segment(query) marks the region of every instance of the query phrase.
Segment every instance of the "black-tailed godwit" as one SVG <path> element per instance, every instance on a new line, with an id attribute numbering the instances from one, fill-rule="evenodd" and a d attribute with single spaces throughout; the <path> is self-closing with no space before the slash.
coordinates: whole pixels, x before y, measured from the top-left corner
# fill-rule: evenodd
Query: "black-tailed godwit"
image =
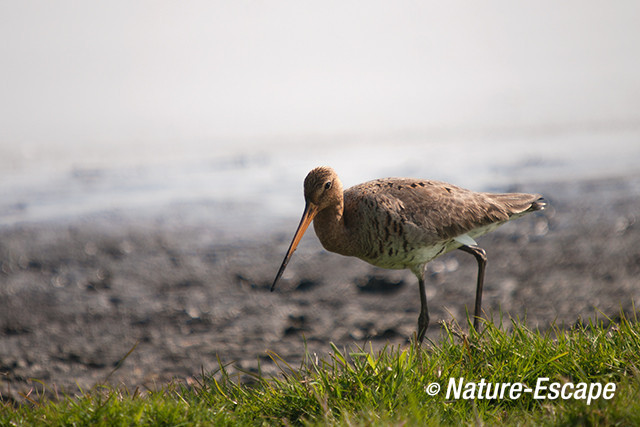
<path id="1" fill-rule="evenodd" d="M 429 323 L 424 277 L 427 263 L 437 257 L 455 249 L 460 249 L 475 256 L 478 264 L 474 325 L 476 331 L 481 313 L 482 289 L 487 258 L 484 250 L 477 245 L 474 239 L 491 231 L 502 224 L 530 212 L 544 209 L 545 203 L 539 194 L 510 193 L 498 194 L 472 191 L 439 181 L 404 178 L 386 178 L 365 182 L 343 191 L 342 184 L 334 170 L 328 167 L 317 167 L 308 174 L 304 182 L 305 209 L 299 225 L 271 288 L 272 292 L 308 226 L 313 221 L 316 234 L 326 250 L 347 256 L 353 256 L 379 267 L 393 269 L 410 269 L 418 279 L 421 305 L 418 321 L 417 340 L 421 344 Z"/>

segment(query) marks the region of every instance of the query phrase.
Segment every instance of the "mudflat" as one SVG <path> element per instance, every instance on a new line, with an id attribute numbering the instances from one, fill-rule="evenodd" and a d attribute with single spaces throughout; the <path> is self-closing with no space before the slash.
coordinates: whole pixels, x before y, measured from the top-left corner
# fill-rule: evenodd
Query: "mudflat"
<path id="1" fill-rule="evenodd" d="M 410 272 L 381 270 L 359 260 L 325 252 L 312 231 L 303 239 L 275 293 L 268 291 L 298 223 L 295 217 L 250 237 L 234 238 L 234 230 L 217 223 L 190 219 L 183 208 L 155 215 L 103 214 L 56 222 L 16 224 L 0 228 L 0 396 L 20 401 L 33 388 L 55 396 L 56 391 L 70 393 L 104 383 L 152 389 L 172 380 L 186 381 L 218 366 L 218 359 L 243 369 L 276 372 L 266 350 L 272 350 L 294 365 L 303 361 L 305 349 L 321 354 L 330 351 L 329 341 L 347 349 L 372 341 L 374 349 L 386 344 L 405 345 L 415 331 L 420 306 L 416 279 Z M 543 193 L 550 207 L 507 224 L 477 241 L 488 253 L 483 306 L 488 318 L 498 323 L 501 312 L 507 326 L 509 317 L 525 319 L 530 328 L 571 327 L 582 320 L 619 316 L 621 310 L 633 317 L 634 303 L 640 300 L 640 175 L 606 179 L 545 183 L 507 190 Z M 431 320 L 427 338 L 436 341 L 440 334 L 438 322 L 456 320 L 466 328 L 466 310 L 473 311 L 476 265 L 474 258 L 457 250 L 428 264 L 427 291 Z"/>

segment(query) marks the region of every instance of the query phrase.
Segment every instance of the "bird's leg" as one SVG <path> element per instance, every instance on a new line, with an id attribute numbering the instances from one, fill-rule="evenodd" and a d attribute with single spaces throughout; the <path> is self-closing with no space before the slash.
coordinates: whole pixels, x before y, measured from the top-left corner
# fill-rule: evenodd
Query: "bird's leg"
<path id="1" fill-rule="evenodd" d="M 423 265 L 421 274 L 416 274 L 417 278 L 418 276 L 420 295 L 421 305 L 421 309 L 418 320 L 418 331 L 417 340 L 418 344 L 421 344 L 424 338 L 429 322 L 429 317 L 427 305 L 426 293 L 424 277 L 424 267 Z"/>
<path id="2" fill-rule="evenodd" d="M 475 311 L 473 327 L 477 331 L 479 327 L 479 320 L 481 312 L 481 305 L 484 276 L 485 268 L 487 260 L 486 253 L 482 248 L 475 246 L 462 245 L 459 249 L 463 251 L 471 254 L 476 258 L 478 265 L 477 287 L 476 292 Z"/>

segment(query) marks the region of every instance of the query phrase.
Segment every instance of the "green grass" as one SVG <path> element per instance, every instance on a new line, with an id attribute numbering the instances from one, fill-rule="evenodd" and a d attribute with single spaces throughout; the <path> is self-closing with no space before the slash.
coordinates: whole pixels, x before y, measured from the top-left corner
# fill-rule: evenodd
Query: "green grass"
<path id="1" fill-rule="evenodd" d="M 240 383 L 221 362 L 216 372 L 204 374 L 195 388 L 174 384 L 152 393 L 101 387 L 77 396 L 48 400 L 30 395 L 25 404 L 15 407 L 8 402 L 0 403 L 0 425 L 142 425 L 329 424 L 367 425 L 410 424 L 444 424 L 611 425 L 640 425 L 640 324 L 622 316 L 619 321 L 593 322 L 566 330 L 554 327 L 544 333 L 529 329 L 514 320 L 510 329 L 486 323 L 481 333 L 463 334 L 455 324 L 446 325 L 440 342 L 423 345 L 422 350 L 413 346 L 388 347 L 378 352 L 360 348 L 345 350 L 331 345 L 330 355 L 324 359 L 308 354 L 299 367 L 291 367 L 275 354 L 269 354 L 280 368 L 280 374 L 272 378 L 252 373 L 253 383 Z M 534 400 L 533 393 L 524 393 L 519 399 L 446 399 L 448 379 L 461 377 L 468 381 L 498 383 L 520 382 L 534 388 L 539 377 L 547 377 L 551 383 L 616 383 L 615 395 L 610 399 L 598 398 L 587 404 L 585 399 Z M 440 393 L 432 397 L 427 394 L 424 387 L 435 382 L 441 386 Z"/>

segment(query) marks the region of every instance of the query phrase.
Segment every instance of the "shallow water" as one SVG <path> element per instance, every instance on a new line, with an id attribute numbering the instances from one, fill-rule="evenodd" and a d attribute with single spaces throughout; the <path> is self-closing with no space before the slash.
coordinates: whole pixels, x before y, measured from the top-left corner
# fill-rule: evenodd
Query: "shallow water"
<path id="1" fill-rule="evenodd" d="M 181 208 L 190 218 L 211 223 L 220 228 L 244 230 L 250 232 L 280 219 L 298 216 L 302 209 L 302 181 L 308 170 L 319 165 L 330 165 L 337 171 L 346 187 L 371 179 L 388 176 L 407 176 L 443 180 L 476 190 L 501 191 L 544 182 L 616 176 L 640 171 L 637 162 L 640 157 L 640 126 L 598 128 L 585 126 L 581 128 L 517 129 L 474 131 L 446 131 L 419 134 L 324 136 L 261 140 L 162 142 L 143 144 L 60 144 L 0 147 L 0 225 L 63 219 L 106 212 L 116 212 L 138 215 L 157 214 L 168 208 Z"/>

